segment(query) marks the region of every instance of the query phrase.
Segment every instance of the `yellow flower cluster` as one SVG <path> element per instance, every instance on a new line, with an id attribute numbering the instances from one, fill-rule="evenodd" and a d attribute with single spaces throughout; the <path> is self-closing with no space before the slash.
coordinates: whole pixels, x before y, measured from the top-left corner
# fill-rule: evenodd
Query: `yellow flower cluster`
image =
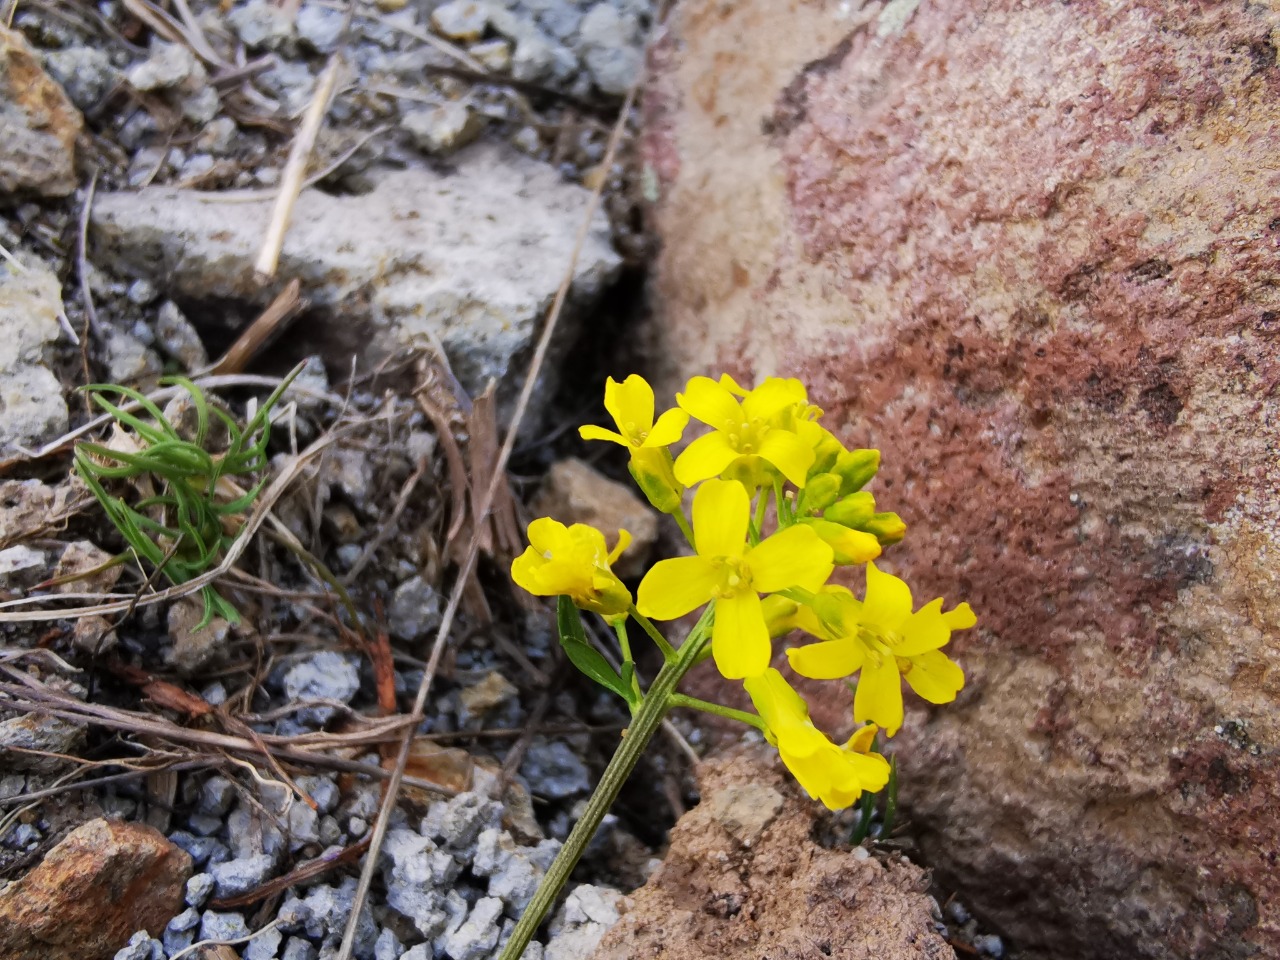
<path id="1" fill-rule="evenodd" d="M 889 778 L 889 763 L 872 749 L 879 728 L 892 737 L 903 723 L 902 679 L 928 703 L 952 702 L 965 681 L 961 668 L 940 651 L 954 631 L 972 627 L 977 620 L 967 603 L 944 612 L 939 598 L 916 610 L 907 584 L 872 563 L 886 546 L 903 539 L 905 526 L 896 514 L 877 511 L 873 495 L 862 489 L 879 469 L 879 451 L 848 448 L 819 422 L 822 415 L 799 380 L 771 378 L 749 390 L 729 378 L 694 377 L 676 398 L 678 406 L 655 417 L 654 392 L 643 378 L 633 375 L 621 383 L 608 379 L 604 401 L 618 432 L 590 425 L 580 429 L 583 438 L 608 440 L 628 448 L 632 475 L 653 506 L 675 518 L 691 544 L 693 555 L 658 561 L 640 582 L 635 599 L 610 567 L 630 538 L 624 530 L 610 552 L 603 533 L 581 524 L 567 527 L 545 517 L 529 526 L 530 548 L 512 564 L 514 581 L 535 595 L 568 595 L 576 606 L 599 613 L 619 628 L 630 615 L 652 630 L 649 620 L 673 620 L 712 603 L 711 654 L 723 677 L 742 681 L 758 713 L 758 724 L 805 790 L 834 810 L 848 807 L 865 791 L 882 790 Z M 852 714 L 861 726 L 845 744 L 837 745 L 811 723 L 806 703 L 772 664 L 773 640 L 799 628 L 817 641 L 785 651 L 792 671 L 818 681 L 857 677 Z M 836 567 L 865 565 L 866 587 L 861 601 L 845 587 L 827 583 Z M 679 442 L 692 419 L 710 428 L 673 457 L 669 447 Z M 691 524 L 683 512 L 686 489 L 693 488 Z"/>

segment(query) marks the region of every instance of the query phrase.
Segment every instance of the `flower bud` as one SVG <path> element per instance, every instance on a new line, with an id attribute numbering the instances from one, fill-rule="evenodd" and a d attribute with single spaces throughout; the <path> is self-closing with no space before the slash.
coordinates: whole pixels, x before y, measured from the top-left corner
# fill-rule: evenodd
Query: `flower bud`
<path id="1" fill-rule="evenodd" d="M 876 475 L 880 462 L 880 451 L 873 449 L 860 449 L 851 451 L 843 451 L 838 455 L 833 471 L 842 478 L 841 494 L 848 494 L 859 490 Z"/>

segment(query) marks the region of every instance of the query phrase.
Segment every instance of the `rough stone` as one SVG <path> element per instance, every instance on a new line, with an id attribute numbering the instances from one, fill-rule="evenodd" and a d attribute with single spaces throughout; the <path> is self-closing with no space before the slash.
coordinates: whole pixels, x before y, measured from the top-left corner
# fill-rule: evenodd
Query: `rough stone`
<path id="1" fill-rule="evenodd" d="M 169 663 L 183 676 L 195 676 L 223 654 L 231 626 L 223 618 L 215 617 L 203 627 L 199 626 L 204 613 L 203 603 L 198 596 L 181 599 L 168 609 L 167 620 L 169 634 L 173 644 L 166 654 Z"/>
<path id="2" fill-rule="evenodd" d="M 275 867 L 275 857 L 265 854 L 257 854 L 246 857 L 230 860 L 214 865 L 209 872 L 215 882 L 215 897 L 220 898 L 234 897 L 247 892 L 259 886 L 269 878 Z"/>
<path id="3" fill-rule="evenodd" d="M 65 593 L 108 593 L 114 588 L 123 571 L 120 565 L 102 568 L 111 561 L 112 555 L 91 541 L 82 540 L 69 543 L 63 551 L 53 572 L 53 579 L 59 579 L 75 576 L 75 580 L 59 585 L 55 590 Z"/>
<path id="4" fill-rule="evenodd" d="M 105 333 L 102 353 L 110 382 L 136 386 L 153 382 L 161 375 L 162 365 L 158 356 L 144 343 L 131 333 L 115 328 L 108 328 Z"/>
<path id="5" fill-rule="evenodd" d="M 806 798 L 786 773 L 771 748 L 757 746 L 707 763 L 698 771 L 703 802 L 679 820 L 671 833 L 671 846 L 662 866 L 641 889 L 631 895 L 631 903 L 591 956 L 596 960 L 651 956 L 682 960 L 713 956 L 727 960 L 755 960 L 760 957 L 823 956 L 839 960 L 941 960 L 955 955 L 932 925 L 924 871 L 902 859 L 853 858 L 848 850 L 823 848 L 812 840 L 818 806 Z M 777 814 L 751 844 L 744 844 L 724 822 L 722 811 L 739 803 L 744 787 L 760 786 L 786 798 Z M 616 914 L 616 899 L 584 910 L 588 920 L 607 924 L 609 908 Z M 554 923 L 545 954 L 548 960 L 566 960 L 558 951 Z M 725 790 L 732 792 L 732 800 L 715 799 Z M 564 919 L 572 919 L 567 900 Z"/>
<path id="6" fill-rule="evenodd" d="M 359 671 L 353 659 L 333 651 L 321 651 L 295 664 L 285 673 L 283 685 L 286 698 L 291 702 L 319 699 L 348 703 L 359 689 Z M 297 712 L 300 722 L 326 723 L 335 713 L 334 706 L 311 706 Z"/>
<path id="7" fill-rule="evenodd" d="M 621 11 L 609 2 L 601 2 L 594 5 L 583 18 L 580 27 L 579 45 L 584 50 L 584 60 L 595 84 L 602 92 L 617 96 L 625 95 L 638 76 L 643 65 L 643 53 L 639 24 L 636 18 Z"/>
<path id="8" fill-rule="evenodd" d="M 272 49 L 280 47 L 291 37 L 293 29 L 292 17 L 288 10 L 266 0 L 249 0 L 251 2 L 235 6 L 227 15 L 227 22 L 245 44 L 252 49 Z"/>
<path id="9" fill-rule="evenodd" d="M 498 706 L 518 697 L 519 690 L 498 671 L 489 671 L 477 682 L 466 687 L 459 691 L 459 700 L 468 718 L 481 716 Z"/>
<path id="10" fill-rule="evenodd" d="M 1273 954 L 1280 938 L 1280 675 L 1279 464 L 1274 452 L 1280 297 L 1273 276 L 1279 201 L 1271 165 L 1280 127 L 1280 73 L 1275 54 L 1280 11 L 1269 5 L 894 3 L 882 8 L 752 0 L 729 7 L 701 0 L 680 6 L 655 52 L 643 151 L 661 249 L 653 290 L 660 314 L 654 345 L 668 390 L 690 374 L 800 375 L 844 439 L 885 452 L 875 488 L 912 526 L 885 562 L 928 597 L 970 600 L 980 623 L 953 645 L 969 681 L 959 703 L 931 712 L 914 708 L 900 737 L 903 795 L 931 866 L 1027 955 L 1081 958 Z M 819 722 L 847 723 L 845 698 L 814 709 Z"/>
<path id="11" fill-rule="evenodd" d="M 47 569 L 48 559 L 43 551 L 34 549 L 25 545 L 17 545 L 0 551 L 0 585 L 10 590 L 17 590 L 30 587 L 44 579 Z"/>
<path id="12" fill-rule="evenodd" d="M 121 74 L 114 66 L 107 52 L 97 47 L 89 46 L 73 46 L 44 53 L 44 65 L 48 72 L 63 88 L 74 105 L 81 111 L 87 111 L 96 107 L 121 79 Z"/>
<path id="13" fill-rule="evenodd" d="M 157 935 L 182 908 L 184 885 L 191 871 L 191 857 L 146 825 L 98 819 L 83 825 L 62 839 L 33 871 L 0 891 L 0 955 L 9 960 L 97 960 L 112 956 L 140 929 Z"/>
<path id="14" fill-rule="evenodd" d="M 479 40 L 488 26 L 489 9 L 487 4 L 476 0 L 450 0 L 435 8 L 431 14 L 431 24 L 439 33 L 453 40 L 468 42 Z"/>
<path id="15" fill-rule="evenodd" d="M 25 752 L 10 752 L 14 747 L 26 751 L 38 751 L 56 754 L 75 756 L 84 748 L 86 737 L 85 727 L 55 716 L 27 713 L 0 722 L 0 754 L 4 759 L 4 766 L 10 770 L 22 770 L 40 773 L 52 773 L 62 771 L 68 763 L 60 758 Z"/>
<path id="16" fill-rule="evenodd" d="M 503 902 L 493 897 L 485 897 L 478 900 L 464 922 L 444 940 L 444 953 L 453 960 L 481 960 L 488 957 L 497 943 L 499 934 L 498 922 L 503 912 Z"/>
<path id="17" fill-rule="evenodd" d="M 552 799 L 562 799 L 586 792 L 592 787 L 590 773 L 585 764 L 569 745 L 560 740 L 549 740 L 543 737 L 535 737 L 528 748 L 520 769 L 522 775 L 529 784 L 530 791 L 535 795 Z"/>
<path id="18" fill-rule="evenodd" d="M 486 121 L 484 116 L 474 111 L 465 101 L 449 101 L 429 108 L 410 111 L 403 115 L 401 122 L 417 147 L 428 154 L 441 155 L 451 153 L 471 142 L 483 131 Z"/>
<path id="19" fill-rule="evenodd" d="M 58 436 L 67 430 L 68 412 L 59 381 L 46 364 L 46 353 L 60 335 L 59 317 L 63 309 L 60 283 L 53 273 L 35 261 L 27 261 L 20 270 L 11 261 L 0 265 L 0 456 L 16 444 L 27 445 Z M 0 192 L 15 189 L 4 185 L 8 163 L 0 155 Z M 12 139 L 7 133 L 3 140 Z"/>
<path id="20" fill-rule="evenodd" d="M 624 897 L 620 892 L 611 888 L 587 884 L 582 884 L 571 891 L 565 900 L 564 904 L 548 926 L 548 937 L 544 952 L 545 960 L 586 960 L 593 955 L 602 938 L 620 920 L 619 906 Z"/>
<path id="21" fill-rule="evenodd" d="M 306 189 L 298 200 L 282 252 L 279 280 L 301 279 L 304 294 L 320 311 L 336 312 L 330 321 L 316 320 L 316 336 L 345 363 L 353 351 L 371 365 L 409 344 L 427 344 L 434 335 L 444 344 L 463 383 L 477 394 L 491 376 L 503 384 L 520 366 L 564 271 L 589 198 L 586 189 L 562 182 L 550 167 L 488 143 L 458 154 L 456 169 L 447 175 L 419 168 L 383 174 L 371 193 L 344 198 Z M 220 203 L 205 203 L 198 192 L 156 187 L 133 193 L 103 193 L 93 205 L 96 250 L 125 269 L 162 280 L 168 292 L 198 298 L 219 297 L 261 303 L 264 295 L 252 264 L 270 213 L 272 194 L 256 194 L 256 202 L 237 202 L 238 191 L 219 193 Z M 594 222 L 576 269 L 572 305 L 580 308 L 599 294 L 621 265 L 609 242 L 606 220 L 601 213 Z M 567 338 L 574 324 L 562 327 Z"/>
<path id="22" fill-rule="evenodd" d="M 46 74 L 37 55 L 20 32 L 0 26 L 0 129 L 5 133 L 0 139 L 0 193 L 28 192 L 49 197 L 68 196 L 76 187 L 74 161 L 76 140 L 83 126 L 83 119 L 60 85 Z"/>
<path id="23" fill-rule="evenodd" d="M 416 640 L 424 637 L 440 624 L 441 602 L 439 594 L 431 584 L 421 576 L 413 576 L 396 588 L 388 609 L 388 626 L 392 635 L 405 640 Z"/>
<path id="24" fill-rule="evenodd" d="M 636 494 L 635 487 L 613 481 L 582 460 L 571 458 L 554 463 L 531 507 L 534 516 L 549 516 L 565 524 L 584 523 L 604 531 L 611 546 L 619 529 L 626 529 L 632 535 L 632 542 L 613 567 L 623 577 L 638 577 L 647 567 L 649 555 L 658 533 L 658 517 L 649 505 Z"/>
<path id="25" fill-rule="evenodd" d="M 208 365 L 209 361 L 207 353 L 198 333 L 173 301 L 167 301 L 159 307 L 155 327 L 155 331 L 159 347 L 170 357 L 178 361 L 187 372 L 194 372 Z"/>

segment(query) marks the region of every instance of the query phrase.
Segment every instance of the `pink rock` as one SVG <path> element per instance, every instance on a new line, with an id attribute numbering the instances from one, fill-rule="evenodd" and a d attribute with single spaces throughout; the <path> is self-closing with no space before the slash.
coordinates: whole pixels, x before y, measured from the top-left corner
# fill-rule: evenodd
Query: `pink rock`
<path id="1" fill-rule="evenodd" d="M 931 864 L 1027 955 L 1066 958 L 1280 954 L 1280 461 L 1277 457 L 1280 368 L 1280 126 L 1279 11 L 1257 4 L 812 3 L 795 0 L 687 1 L 655 51 L 644 148 L 662 248 L 654 287 L 661 315 L 654 333 L 668 390 L 693 373 L 802 376 L 847 442 L 884 450 L 876 494 L 910 524 L 906 542 L 887 551 L 884 565 L 912 581 L 922 602 L 940 594 L 972 602 L 981 624 L 953 645 L 970 681 L 958 704 L 910 716 L 901 738 L 905 796 Z M 848 723 L 846 700 L 833 697 L 822 718 L 831 730 Z"/>

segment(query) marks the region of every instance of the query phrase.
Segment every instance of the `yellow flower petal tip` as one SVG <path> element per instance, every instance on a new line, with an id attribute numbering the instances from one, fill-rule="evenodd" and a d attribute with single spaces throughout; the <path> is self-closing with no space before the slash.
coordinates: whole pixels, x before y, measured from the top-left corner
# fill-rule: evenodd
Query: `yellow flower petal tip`
<path id="1" fill-rule="evenodd" d="M 612 618 L 626 615 L 632 602 L 631 593 L 612 571 L 611 565 L 631 540 L 627 531 L 619 531 L 618 542 L 612 551 L 608 550 L 603 532 L 584 524 L 568 526 L 549 518 L 540 518 L 529 525 L 528 536 L 531 545 L 511 563 L 511 576 L 518 586 L 537 596 L 569 596 L 576 606 Z"/>

